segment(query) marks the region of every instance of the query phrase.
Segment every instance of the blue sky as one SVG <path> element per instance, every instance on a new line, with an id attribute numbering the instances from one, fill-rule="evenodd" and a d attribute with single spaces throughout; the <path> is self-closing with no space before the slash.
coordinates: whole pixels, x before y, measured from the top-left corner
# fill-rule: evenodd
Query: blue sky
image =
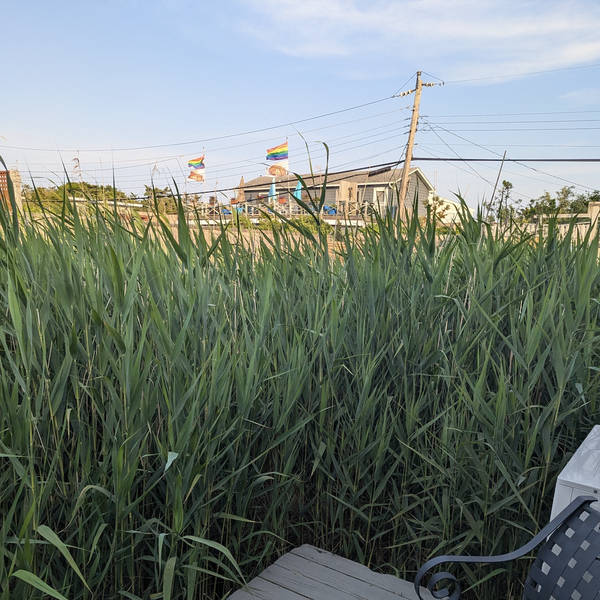
<path id="1" fill-rule="evenodd" d="M 299 133 L 305 135 L 315 167 L 325 168 L 324 152 L 318 141 L 331 144 L 330 167 L 348 168 L 399 159 L 404 147 L 412 97 L 394 99 L 336 115 L 260 133 L 186 145 L 167 145 L 216 137 L 293 121 L 383 98 L 413 86 L 415 70 L 425 70 L 424 81 L 446 80 L 446 86 L 424 89 L 415 156 L 492 157 L 506 149 L 509 157 L 599 157 L 600 151 L 600 3 L 594 0 L 541 1 L 341 0 L 244 0 L 191 2 L 186 0 L 102 0 L 94 2 L 3 2 L 0 47 L 4 83 L 0 101 L 0 153 L 10 165 L 32 174 L 40 186 L 61 179 L 62 160 L 73 177 L 73 159 L 78 157 L 84 179 L 99 182 L 112 180 L 113 168 L 119 188 L 138 193 L 153 175 L 158 186 L 172 179 L 192 193 L 230 186 L 261 173 L 265 149 L 289 138 L 291 168 L 305 170 L 307 153 Z M 514 198 L 529 198 L 574 182 L 578 191 L 600 188 L 600 169 L 594 164 L 534 164 L 538 172 L 507 164 L 503 176 L 514 183 Z M 472 205 L 490 193 L 499 166 L 491 164 L 418 163 L 444 197 L 460 190 Z M 186 161 L 206 152 L 207 183 L 186 183 Z M 163 147 L 125 151 L 119 149 L 154 145 Z M 550 71 L 536 75 L 514 76 L 534 71 Z"/>

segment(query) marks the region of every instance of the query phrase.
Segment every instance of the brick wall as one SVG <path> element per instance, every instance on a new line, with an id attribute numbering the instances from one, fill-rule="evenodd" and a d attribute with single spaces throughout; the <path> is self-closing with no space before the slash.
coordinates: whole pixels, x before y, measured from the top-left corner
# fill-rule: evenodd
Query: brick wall
<path id="1" fill-rule="evenodd" d="M 19 209 L 22 208 L 21 181 L 20 173 L 14 169 L 9 171 L 0 171 L 0 199 L 5 203 L 9 203 L 8 182 L 8 178 L 10 177 L 13 187 L 16 202 Z"/>

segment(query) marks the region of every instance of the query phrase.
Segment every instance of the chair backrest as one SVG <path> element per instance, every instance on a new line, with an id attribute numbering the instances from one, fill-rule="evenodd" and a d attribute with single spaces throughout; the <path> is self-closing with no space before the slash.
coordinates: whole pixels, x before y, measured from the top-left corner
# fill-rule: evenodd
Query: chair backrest
<path id="1" fill-rule="evenodd" d="M 583 504 L 564 521 L 552 534 L 540 549 L 526 579 L 523 600 L 600 600 L 600 512 L 591 508 L 589 504 Z"/>

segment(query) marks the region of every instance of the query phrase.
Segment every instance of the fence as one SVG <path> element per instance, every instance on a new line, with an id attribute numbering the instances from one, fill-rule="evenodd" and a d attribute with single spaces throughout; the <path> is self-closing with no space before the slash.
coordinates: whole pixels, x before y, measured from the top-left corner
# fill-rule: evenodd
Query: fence
<path id="1" fill-rule="evenodd" d="M 547 234 L 550 223 L 558 230 L 558 235 L 565 235 L 572 227 L 575 237 L 584 237 L 592 227 L 595 230 L 591 233 L 597 232 L 600 224 L 600 202 L 589 202 L 587 213 L 565 213 L 554 215 L 540 215 L 537 221 L 526 224 L 526 230 L 531 233 L 544 235 Z"/>

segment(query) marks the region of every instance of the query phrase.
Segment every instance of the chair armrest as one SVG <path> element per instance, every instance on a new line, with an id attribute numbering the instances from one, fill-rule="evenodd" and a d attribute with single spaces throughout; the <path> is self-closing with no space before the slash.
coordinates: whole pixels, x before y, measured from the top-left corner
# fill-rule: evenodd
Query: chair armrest
<path id="1" fill-rule="evenodd" d="M 515 551 L 506 554 L 491 556 L 461 556 L 443 555 L 429 560 L 420 567 L 416 575 L 414 585 L 417 596 L 420 600 L 424 600 L 421 594 L 421 583 L 427 572 L 442 563 L 479 563 L 486 564 L 506 562 L 519 558 L 527 554 L 545 540 L 557 529 L 575 512 L 584 504 L 590 504 L 599 500 L 593 496 L 582 496 L 575 499 L 535 536 L 527 543 Z M 460 585 L 455 577 L 447 572 L 440 572 L 431 576 L 427 582 L 427 588 L 434 598 L 441 600 L 447 598 L 451 600 L 459 600 L 461 591 Z M 438 590 L 434 589 L 441 582 L 451 582 L 452 590 L 447 587 Z"/>

